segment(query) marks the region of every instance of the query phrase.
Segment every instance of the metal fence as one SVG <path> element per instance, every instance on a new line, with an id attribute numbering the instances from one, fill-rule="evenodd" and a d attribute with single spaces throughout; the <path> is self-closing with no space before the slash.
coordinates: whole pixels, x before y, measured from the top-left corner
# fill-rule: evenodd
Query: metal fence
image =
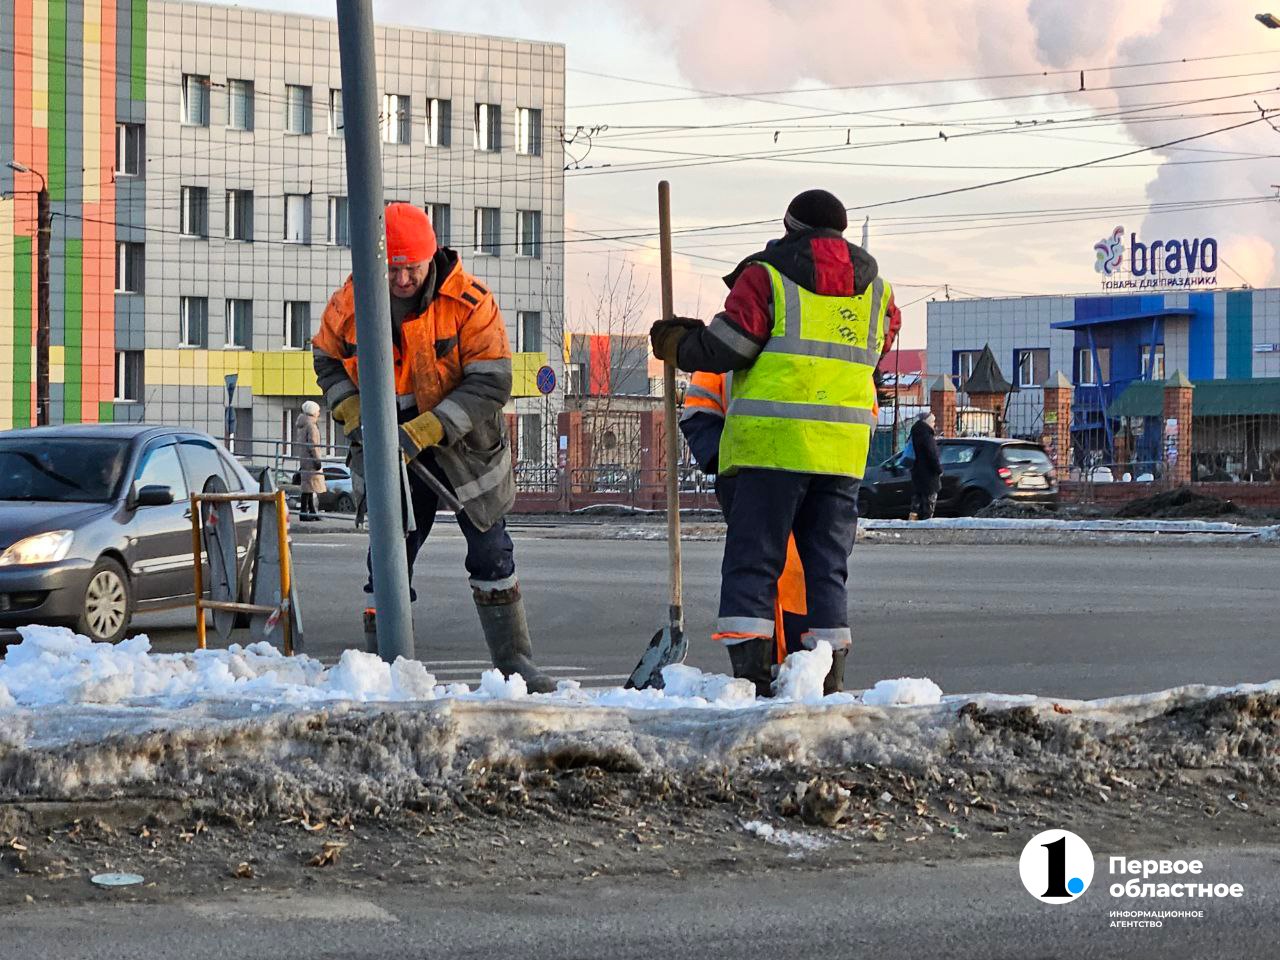
<path id="1" fill-rule="evenodd" d="M 1195 416 L 1192 423 L 1192 477 L 1194 481 L 1213 482 L 1280 482 L 1280 414 L 1245 414 L 1221 416 Z"/>

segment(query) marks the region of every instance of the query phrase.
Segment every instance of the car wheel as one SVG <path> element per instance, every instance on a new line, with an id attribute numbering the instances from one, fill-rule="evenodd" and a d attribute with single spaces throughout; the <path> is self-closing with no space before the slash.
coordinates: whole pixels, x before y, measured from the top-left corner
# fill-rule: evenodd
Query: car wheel
<path id="1" fill-rule="evenodd" d="M 356 506 L 353 497 L 349 494 L 342 492 L 337 499 L 335 505 L 335 512 L 346 514 L 355 514 Z"/>
<path id="2" fill-rule="evenodd" d="M 960 516 L 972 516 L 992 502 L 991 495 L 980 489 L 973 489 L 966 493 L 960 503 L 958 512 Z"/>
<path id="3" fill-rule="evenodd" d="M 76 625 L 77 632 L 97 642 L 116 643 L 123 638 L 130 621 L 132 610 L 132 599 L 129 581 L 124 569 L 117 561 L 108 557 L 99 558 L 91 572 L 81 605 L 81 610 Z"/>

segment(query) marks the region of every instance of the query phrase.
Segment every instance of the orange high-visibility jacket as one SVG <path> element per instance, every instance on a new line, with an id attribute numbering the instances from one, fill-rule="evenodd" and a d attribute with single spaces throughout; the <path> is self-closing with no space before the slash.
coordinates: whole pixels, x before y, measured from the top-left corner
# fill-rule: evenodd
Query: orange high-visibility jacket
<path id="1" fill-rule="evenodd" d="M 786 656 L 786 643 L 784 631 L 784 612 L 803 615 L 807 612 L 807 601 L 803 567 L 796 546 L 794 536 L 788 539 L 786 563 L 779 579 L 775 608 L 775 637 L 777 644 L 777 662 L 782 662 Z M 728 374 L 698 372 L 693 374 L 685 395 L 683 419 L 700 415 L 708 415 L 723 421 L 725 416 Z"/>
<path id="2" fill-rule="evenodd" d="M 512 353 L 501 314 L 490 291 L 462 268 L 455 252 L 443 249 L 436 255 L 438 286 L 426 294 L 419 312 L 403 320 L 394 349 L 395 390 L 401 423 L 429 410 L 439 417 L 445 437 L 435 454 L 472 521 L 484 531 L 512 508 L 514 493 L 509 441 L 501 411 L 512 393 Z M 348 397 L 359 393 L 354 296 L 350 278 L 331 297 L 313 341 L 313 356 L 318 382 L 331 409 Z"/>

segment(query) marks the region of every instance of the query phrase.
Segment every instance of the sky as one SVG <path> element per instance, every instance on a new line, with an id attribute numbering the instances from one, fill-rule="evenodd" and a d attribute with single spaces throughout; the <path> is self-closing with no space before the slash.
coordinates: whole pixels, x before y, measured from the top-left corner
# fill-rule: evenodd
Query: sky
<path id="1" fill-rule="evenodd" d="M 928 0 L 680 0 L 471 0 L 464 4 L 423 4 L 417 0 L 374 0 L 377 21 L 549 41 L 566 45 L 566 132 L 577 135 L 566 149 L 566 293 L 569 322 L 588 315 L 599 287 L 631 268 L 657 308 L 656 182 L 672 183 L 676 312 L 710 318 L 724 300 L 723 273 L 781 231 L 780 219 L 791 196 L 811 187 L 827 188 L 851 208 L 849 238 L 857 242 L 867 216 L 869 245 L 905 314 L 903 346 L 923 346 L 926 302 L 929 298 L 1101 292 L 1092 246 L 1119 225 L 1143 240 L 1216 237 L 1220 250 L 1219 285 L 1274 286 L 1280 276 L 1280 30 L 1268 30 L 1253 17 L 1270 2 L 1280 16 L 1280 0 Z M 316 13 L 315 0 L 256 0 L 253 6 Z"/>

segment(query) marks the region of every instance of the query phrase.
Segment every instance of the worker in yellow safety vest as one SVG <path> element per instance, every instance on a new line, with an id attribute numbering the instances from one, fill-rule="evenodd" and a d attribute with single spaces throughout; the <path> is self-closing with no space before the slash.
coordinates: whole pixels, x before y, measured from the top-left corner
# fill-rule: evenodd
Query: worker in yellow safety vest
<path id="1" fill-rule="evenodd" d="M 825 689 L 842 690 L 844 666 L 853 639 L 848 616 L 848 561 L 856 533 L 858 492 L 876 422 L 878 364 L 891 346 L 901 320 L 891 290 L 870 253 L 843 238 L 848 213 L 838 199 L 825 190 L 809 190 L 792 200 L 783 221 L 786 235 L 745 260 L 725 279 L 730 289 L 724 308 L 707 326 L 697 319 L 677 317 L 656 322 L 649 332 L 654 355 L 689 372 L 732 373 L 718 455 L 718 475 L 735 479 L 728 515 L 716 638 L 727 646 L 735 677 L 750 678 L 760 693 L 769 691 L 776 654 L 777 588 L 792 537 L 803 569 L 807 621 L 800 642 L 809 649 L 826 640 L 835 654 Z"/>

